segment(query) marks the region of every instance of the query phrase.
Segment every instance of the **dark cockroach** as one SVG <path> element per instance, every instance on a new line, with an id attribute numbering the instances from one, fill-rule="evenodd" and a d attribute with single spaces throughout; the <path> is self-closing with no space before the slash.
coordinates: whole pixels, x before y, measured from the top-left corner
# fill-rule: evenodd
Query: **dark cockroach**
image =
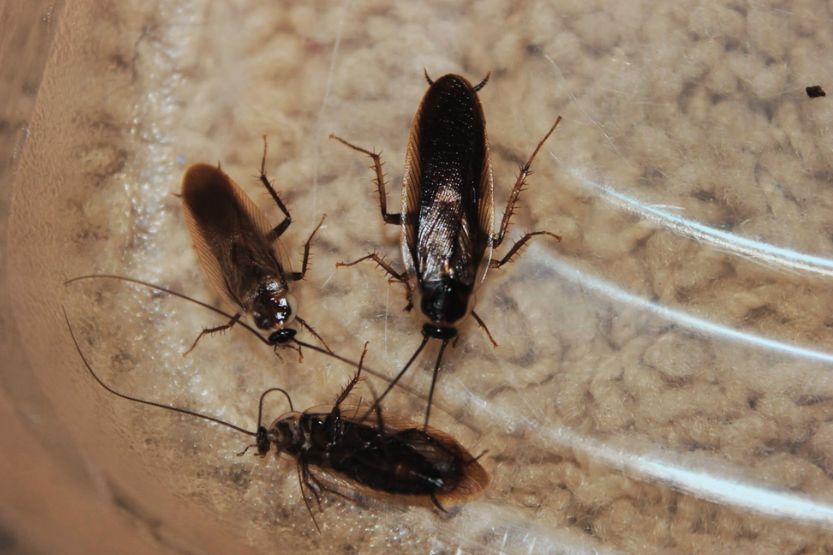
<path id="1" fill-rule="evenodd" d="M 272 345 L 287 344 L 295 335 L 297 331 L 289 326 L 295 319 L 326 347 L 326 343 L 298 314 L 294 298 L 289 291 L 289 282 L 303 279 L 308 267 L 310 243 L 323 222 L 324 216 L 304 244 L 301 272 L 293 272 L 279 239 L 292 222 L 290 213 L 265 174 L 266 141 L 264 136 L 264 149 L 260 172 L 260 180 L 284 216 L 283 220 L 272 228 L 265 215 L 237 184 L 218 167 L 206 164 L 194 164 L 187 169 L 182 179 L 181 199 L 185 217 L 198 258 L 206 276 L 215 289 L 239 308 L 225 325 L 204 329 L 197 337 L 189 350 L 193 349 L 204 335 L 225 330 L 235 325 L 244 313 L 250 314 L 256 326 L 263 330 L 275 330 L 268 336 Z"/>
<path id="2" fill-rule="evenodd" d="M 546 235 L 561 240 L 558 236 L 547 231 L 536 231 L 526 234 L 512 246 L 502 259 L 493 259 L 493 250 L 501 244 L 506 234 L 516 203 L 530 173 L 531 164 L 540 149 L 561 121 L 559 116 L 521 169 L 510 195 L 498 232 L 494 233 L 493 210 L 493 179 L 484 115 L 477 93 L 486 84 L 488 77 L 474 87 L 463 77 L 450 73 L 433 82 L 426 74 L 429 86 L 413 119 L 407 151 L 402 189 L 401 213 L 388 213 L 382 162 L 379 154 L 354 145 L 333 135 L 340 143 L 372 157 L 383 222 L 402 226 L 402 251 L 406 269 L 399 273 L 375 252 L 349 263 L 339 263 L 338 266 L 350 266 L 365 260 L 373 260 L 395 280 L 406 286 L 408 311 L 417 303 L 423 316 L 422 341 L 413 355 L 379 398 L 380 402 L 407 370 L 431 337 L 442 342 L 434 368 L 425 417 L 426 426 L 429 420 L 435 384 L 445 348 L 457 336 L 459 323 L 470 313 L 485 331 L 493 345 L 497 345 L 480 316 L 473 309 L 476 289 L 483 280 L 488 269 L 503 267 L 533 236 Z"/>
<path id="3" fill-rule="evenodd" d="M 806 93 L 809 98 L 814 98 L 825 97 L 826 93 L 824 89 L 819 85 L 812 86 L 808 86 L 804 89 Z"/>
<path id="4" fill-rule="evenodd" d="M 289 394 L 282 388 L 269 388 L 260 395 L 257 428 L 252 431 L 208 415 L 120 393 L 109 386 L 97 375 L 83 353 L 65 311 L 64 313 L 69 331 L 80 357 L 93 378 L 108 392 L 123 399 L 207 420 L 254 438 L 256 442 L 238 454 L 243 454 L 252 446 L 262 458 L 274 447 L 277 455 L 284 453 L 295 458 L 301 494 L 313 521 L 318 529 L 306 491 L 312 493 L 320 508 L 320 493 L 326 491 L 351 499 L 346 494 L 325 483 L 313 473 L 313 468 L 341 479 L 358 491 L 399 496 L 411 501 L 430 500 L 442 511 L 444 502 L 459 503 L 472 499 L 484 491 L 490 480 L 488 474 L 472 455 L 450 435 L 431 428 L 423 428 L 408 422 L 393 422 L 383 418 L 381 409 L 376 405 L 374 422 L 342 413 L 341 406 L 359 379 L 367 346 L 362 354 L 356 373 L 328 412 L 295 411 Z M 290 411 L 276 419 L 268 428 L 263 425 L 263 406 L 266 396 L 273 392 L 281 392 L 289 402 Z"/>

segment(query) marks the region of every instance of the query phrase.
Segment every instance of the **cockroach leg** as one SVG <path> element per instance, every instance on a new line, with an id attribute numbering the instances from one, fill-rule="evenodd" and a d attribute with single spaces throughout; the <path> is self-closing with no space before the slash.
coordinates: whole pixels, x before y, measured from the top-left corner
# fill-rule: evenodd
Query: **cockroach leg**
<path id="1" fill-rule="evenodd" d="M 334 403 L 333 410 L 338 410 L 341 404 L 347 397 L 358 382 L 360 378 L 364 360 L 368 349 L 368 343 L 366 342 L 361 356 L 358 365 L 357 371 L 353 377 L 343 390 Z"/>
<path id="2" fill-rule="evenodd" d="M 444 339 L 439 351 L 433 372 L 425 416 L 424 425 L 424 429 L 427 429 L 431 410 L 434 391 L 440 365 L 442 361 L 443 355 L 450 339 Z"/>
<path id="3" fill-rule="evenodd" d="M 546 231 L 534 231 L 526 234 L 514 244 L 504 257 L 499 260 L 492 259 L 489 264 L 489 267 L 495 269 L 499 268 L 511 261 L 512 259 L 525 244 L 533 237 L 539 235 L 547 235 L 559 242 L 561 241 L 561 237 L 553 233 Z"/>
<path id="4" fill-rule="evenodd" d="M 446 514 L 450 514 L 450 513 L 439 501 L 439 500 L 433 492 L 431 496 L 432 503 L 442 512 Z"/>
<path id="5" fill-rule="evenodd" d="M 373 397 L 374 401 L 373 405 L 376 416 L 377 424 L 377 429 L 382 432 L 385 428 L 381 407 L 379 403 L 379 399 L 374 388 L 373 388 L 372 384 L 368 382 L 367 387 L 370 391 Z"/>
<path id="6" fill-rule="evenodd" d="M 311 469 L 307 472 L 309 480 L 310 480 L 320 492 L 323 491 L 328 493 L 337 495 L 350 502 L 355 502 L 355 500 L 348 495 L 342 492 L 328 486 L 318 479 L 312 471 Z"/>
<path id="7" fill-rule="evenodd" d="M 472 311 L 472 315 L 481 328 L 482 328 L 488 337 L 494 348 L 499 346 L 493 337 L 485 323 L 479 315 L 474 311 Z"/>
<path id="8" fill-rule="evenodd" d="M 381 402 L 407 371 L 429 340 L 429 336 L 423 334 L 423 338 L 419 346 L 411 357 L 402 369 L 392 381 L 388 385 L 381 395 L 375 400 L 374 405 L 361 416 L 359 420 L 362 422 L 366 420 L 368 416 L 376 407 L 380 406 Z"/>
<path id="9" fill-rule="evenodd" d="M 270 243 L 282 235 L 284 231 L 288 228 L 292 221 L 289 211 L 279 197 L 273 186 L 267 177 L 265 170 L 265 163 L 267 151 L 267 142 L 265 134 L 263 137 L 264 146 L 260 174 L 260 180 L 267 190 L 278 207 L 284 215 L 284 219 L 269 232 L 266 236 L 266 240 Z"/>
<path id="10" fill-rule="evenodd" d="M 383 219 L 387 224 L 401 225 L 402 218 L 400 213 L 392 214 L 387 212 L 387 207 L 386 188 L 382 166 L 381 153 L 376 153 L 355 145 L 331 133 L 330 138 L 338 141 L 352 149 L 368 155 L 372 159 L 376 175 L 375 179 L 379 194 L 380 207 Z"/>
<path id="11" fill-rule="evenodd" d="M 318 532 L 321 533 L 321 530 L 316 520 L 305 491 L 305 487 L 311 491 L 313 491 L 307 479 L 302 479 L 302 471 L 305 477 L 307 473 L 307 463 L 300 456 L 296 465 L 298 480 L 302 498 L 314 524 Z"/>
<path id="12" fill-rule="evenodd" d="M 332 354 L 333 352 L 323 338 L 303 319 L 299 316 L 296 315 L 295 319 L 321 343 L 328 352 Z"/>
<path id="13" fill-rule="evenodd" d="M 316 480 L 311 479 L 312 475 L 308 465 L 302 466 L 302 472 L 303 480 L 306 486 L 312 493 L 318 506 L 318 510 L 321 511 L 322 510 L 320 493 L 322 492 Z"/>
<path id="14" fill-rule="evenodd" d="M 413 307 L 413 291 L 406 270 L 400 273 L 396 272 L 390 264 L 382 257 L 375 253 L 371 253 L 351 262 L 340 262 L 336 263 L 336 267 L 347 267 L 355 265 L 366 260 L 372 260 L 390 276 L 390 280 L 400 283 L 406 287 L 407 304 L 404 310 L 409 312 Z"/>
<path id="15" fill-rule="evenodd" d="M 232 316 L 228 323 L 217 327 L 203 329 L 194 341 L 188 350 L 181 355 L 184 357 L 189 355 L 195 348 L 200 340 L 204 335 L 208 335 L 224 331 L 231 328 L 238 322 L 242 315 L 242 314 L 238 312 Z"/>
<path id="16" fill-rule="evenodd" d="M 254 448 L 256 449 L 258 447 L 257 444 L 250 444 L 245 447 L 243 451 L 236 453 L 236 456 L 240 457 L 245 455 L 248 451 L 249 449 Z"/>
<path id="17" fill-rule="evenodd" d="M 304 245 L 302 264 L 302 268 L 300 272 L 294 272 L 287 278 L 294 281 L 302 280 L 307 272 L 310 255 L 310 248 L 311 242 L 327 217 L 325 213 L 318 224 L 309 236 Z"/>
<path id="18" fill-rule="evenodd" d="M 543 145 L 556 129 L 562 118 L 558 116 L 555 122 L 543 138 L 539 142 L 531 155 L 524 165 L 522 165 L 514 186 L 510 194 L 498 233 L 492 236 L 490 241 L 493 249 L 501 244 L 508 229 L 511 217 L 514 212 L 516 203 L 530 173 L 530 168 L 533 161 Z"/>
<path id="19" fill-rule="evenodd" d="M 298 362 L 302 363 L 304 359 L 302 349 L 300 345 L 291 345 L 285 343 L 281 344 L 277 344 L 273 345 L 273 353 L 279 360 L 283 361 L 283 358 L 278 351 L 279 348 L 287 348 L 296 350 L 298 354 Z"/>

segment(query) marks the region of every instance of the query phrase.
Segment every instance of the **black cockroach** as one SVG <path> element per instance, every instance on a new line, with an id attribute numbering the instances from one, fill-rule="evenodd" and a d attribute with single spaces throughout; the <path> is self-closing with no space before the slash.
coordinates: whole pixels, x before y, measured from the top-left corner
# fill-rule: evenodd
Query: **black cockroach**
<path id="1" fill-rule="evenodd" d="M 411 423 L 385 420 L 377 403 L 375 422 L 370 423 L 364 418 L 343 414 L 341 406 L 359 379 L 367 345 L 360 359 L 357 372 L 327 412 L 295 411 L 289 394 L 282 388 L 269 388 L 260 395 L 256 432 L 249 430 L 208 415 L 120 393 L 109 386 L 97 375 L 83 353 L 64 310 L 67 326 L 80 357 L 93 378 L 108 392 L 123 399 L 207 420 L 254 438 L 256 443 L 247 447 L 239 455 L 254 447 L 258 456 L 263 457 L 274 447 L 277 455 L 285 453 L 295 459 L 302 497 L 315 525 L 319 530 L 305 488 L 312 493 L 320 508 L 320 492 L 325 491 L 351 499 L 346 494 L 325 484 L 313 472 L 313 467 L 344 481 L 358 491 L 399 496 L 411 501 L 429 500 L 444 512 L 443 502 L 460 503 L 474 498 L 484 491 L 490 480 L 489 475 L 471 454 L 450 435 L 432 428 L 423 428 Z M 281 392 L 289 402 L 290 411 L 276 419 L 268 428 L 263 425 L 263 406 L 266 396 L 273 392 Z"/>
<path id="2" fill-rule="evenodd" d="M 327 348 L 326 342 L 298 314 L 294 298 L 289 292 L 289 282 L 303 279 L 308 267 L 310 244 L 324 220 L 324 216 L 305 242 L 301 271 L 293 272 L 279 239 L 292 222 L 290 213 L 265 174 L 266 140 L 264 136 L 264 147 L 259 179 L 285 217 L 272 228 L 265 215 L 237 184 L 218 167 L 202 163 L 191 165 L 182 178 L 181 201 L 193 244 L 204 272 L 212 286 L 222 295 L 238 306 L 238 310 L 226 324 L 202 330 L 188 351 L 193 350 L 203 335 L 225 330 L 235 325 L 244 313 L 250 314 L 256 326 L 263 330 L 275 330 L 269 336 L 270 344 L 287 344 L 297 332 L 289 326 L 295 319 Z"/>
<path id="3" fill-rule="evenodd" d="M 340 143 L 372 157 L 383 222 L 402 226 L 401 245 L 406 271 L 398 272 L 376 253 L 336 266 L 350 266 L 365 260 L 373 260 L 395 280 L 406 286 L 409 311 L 417 302 L 424 320 L 421 344 L 380 397 L 380 402 L 405 373 L 431 337 L 442 342 L 434 368 L 425 417 L 428 424 L 435 385 L 444 351 L 449 341 L 457 336 L 459 323 L 470 313 L 485 331 L 493 345 L 497 346 L 484 322 L 473 309 L 476 289 L 483 280 L 488 269 L 503 267 L 534 236 L 547 235 L 560 241 L 560 237 L 548 231 L 536 231 L 526 234 L 512 246 L 502 259 L 492 259 L 493 250 L 501 244 L 506 234 L 516 203 L 529 175 L 532 161 L 561 120 L 560 115 L 522 167 L 512 189 L 498 232 L 494 234 L 493 209 L 493 178 L 484 116 L 477 92 L 484 87 L 489 77 L 473 87 L 463 76 L 448 74 L 433 82 L 426 74 L 429 86 L 413 119 L 406 156 L 402 190 L 401 213 L 388 213 L 385 185 L 380 154 L 361 148 L 333 135 Z"/>

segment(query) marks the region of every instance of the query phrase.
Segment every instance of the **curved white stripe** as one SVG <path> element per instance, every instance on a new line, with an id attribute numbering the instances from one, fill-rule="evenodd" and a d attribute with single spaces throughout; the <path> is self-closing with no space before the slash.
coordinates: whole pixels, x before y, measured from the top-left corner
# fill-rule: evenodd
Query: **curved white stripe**
<path id="1" fill-rule="evenodd" d="M 666 227 L 679 234 L 714 246 L 762 264 L 770 264 L 813 273 L 833 278 L 833 260 L 808 254 L 750 239 L 707 226 L 692 220 L 686 219 L 659 208 L 660 205 L 649 205 L 622 193 L 607 185 L 599 183 L 584 176 L 575 171 L 569 172 L 583 185 L 598 192 L 609 199 L 615 204 L 661 226 Z"/>
<path id="2" fill-rule="evenodd" d="M 583 451 L 589 456 L 618 469 L 665 483 L 700 498 L 723 504 L 728 504 L 772 516 L 811 522 L 829 526 L 833 525 L 833 506 L 791 493 L 754 485 L 735 478 L 717 476 L 710 472 L 685 467 L 656 456 L 629 453 L 607 446 L 602 443 L 564 428 L 544 430 L 548 438 L 565 447 Z"/>
<path id="3" fill-rule="evenodd" d="M 582 287 L 594 290 L 610 298 L 651 312 L 682 326 L 704 334 L 716 335 L 731 340 L 802 358 L 833 364 L 833 354 L 808 348 L 745 332 L 682 312 L 632 294 L 608 282 L 598 278 L 560 261 L 536 245 L 530 247 L 537 250 L 536 257 L 547 268 L 552 270 L 561 276 L 577 283 Z"/>
<path id="4" fill-rule="evenodd" d="M 695 497 L 717 503 L 749 510 L 761 514 L 779 518 L 786 518 L 833 527 L 833 505 L 813 500 L 805 496 L 749 483 L 739 478 L 718 475 L 703 469 L 691 468 L 654 454 L 629 452 L 621 448 L 609 446 L 602 442 L 564 427 L 544 427 L 539 420 L 534 420 L 521 414 L 517 406 L 508 408 L 474 394 L 460 382 L 454 389 L 466 397 L 467 405 L 479 416 L 498 420 L 511 429 L 528 429 L 561 448 L 584 454 L 589 458 L 648 482 L 660 482 Z M 719 460 L 731 474 L 740 475 L 741 471 Z"/>

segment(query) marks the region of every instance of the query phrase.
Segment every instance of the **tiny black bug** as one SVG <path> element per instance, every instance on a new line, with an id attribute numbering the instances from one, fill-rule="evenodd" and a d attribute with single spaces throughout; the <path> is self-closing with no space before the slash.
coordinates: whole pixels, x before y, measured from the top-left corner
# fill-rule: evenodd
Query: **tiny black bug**
<path id="1" fill-rule="evenodd" d="M 297 331 L 289 326 L 295 319 L 329 350 L 325 342 L 306 321 L 299 316 L 294 298 L 289 292 L 289 282 L 303 279 L 308 268 L 311 241 L 323 223 L 325 215 L 308 238 L 304 246 L 301 272 L 293 272 L 279 239 L 292 222 L 289 212 L 266 176 L 266 137 L 264 147 L 259 179 L 285 217 L 272 228 L 265 215 L 236 183 L 218 167 L 206 164 L 194 164 L 187 169 L 182 179 L 181 198 L 185 217 L 195 249 L 204 272 L 213 287 L 222 295 L 235 304 L 239 309 L 226 324 L 202 330 L 188 351 L 193 350 L 204 335 L 225 330 L 237 324 L 243 313 L 250 314 L 256 326 L 264 330 L 275 330 L 269 336 L 270 343 L 274 345 L 289 343 L 294 337 Z"/>
<path id="2" fill-rule="evenodd" d="M 282 388 L 269 388 L 260 395 L 256 430 L 252 431 L 208 415 L 120 393 L 109 386 L 97 375 L 83 353 L 64 309 L 64 315 L 72 340 L 83 363 L 96 382 L 108 392 L 123 399 L 207 420 L 254 438 L 256 443 L 245 448 L 239 455 L 254 447 L 258 456 L 264 456 L 274 447 L 277 455 L 285 453 L 295 459 L 302 497 L 316 527 L 320 531 L 305 490 L 310 491 L 320 507 L 320 495 L 323 490 L 350 499 L 348 495 L 326 484 L 313 473 L 312 467 L 346 481 L 357 491 L 401 496 L 410 501 L 430 500 L 438 508 L 444 512 L 443 502 L 459 503 L 475 498 L 485 490 L 490 480 L 489 475 L 471 454 L 450 435 L 432 428 L 423 428 L 406 421 L 393 421 L 383 418 L 381 408 L 375 404 L 375 422 L 370 423 L 363 417 L 357 419 L 358 406 L 352 415 L 342 414 L 342 405 L 359 379 L 367 345 L 360 359 L 357 372 L 327 412 L 295 411 L 289 394 Z M 273 392 L 281 392 L 289 402 L 290 412 L 278 417 L 268 428 L 263 425 L 263 406 L 266 396 Z"/>
<path id="3" fill-rule="evenodd" d="M 819 85 L 812 86 L 808 86 L 804 89 L 806 93 L 809 98 L 814 98 L 825 97 L 826 93 L 824 89 Z"/>
<path id="4" fill-rule="evenodd" d="M 402 226 L 401 248 L 406 269 L 399 273 L 375 252 L 339 266 L 351 266 L 365 260 L 373 260 L 395 280 L 406 286 L 408 311 L 417 303 L 424 320 L 422 342 L 399 373 L 379 397 L 380 402 L 404 374 L 431 337 L 442 341 L 434 367 L 425 416 L 425 426 L 429 420 L 435 384 L 446 346 L 458 333 L 458 326 L 469 313 L 483 329 L 494 346 L 498 346 L 481 317 L 473 310 L 476 289 L 483 280 L 489 268 L 499 268 L 508 263 L 531 238 L 538 235 L 547 235 L 559 241 L 560 237 L 548 231 L 527 232 L 501 259 L 492 259 L 493 251 L 504 240 L 516 203 L 530 173 L 530 167 L 539 150 L 561 121 L 559 116 L 522 167 L 510 194 L 498 232 L 493 233 L 493 178 L 484 115 L 477 93 L 487 83 L 489 76 L 475 86 L 460 75 L 448 74 L 434 81 L 426 74 L 429 86 L 413 119 L 405 162 L 400 213 L 388 213 L 385 185 L 380 154 L 357 146 L 333 135 L 339 142 L 372 158 L 384 223 Z"/>

